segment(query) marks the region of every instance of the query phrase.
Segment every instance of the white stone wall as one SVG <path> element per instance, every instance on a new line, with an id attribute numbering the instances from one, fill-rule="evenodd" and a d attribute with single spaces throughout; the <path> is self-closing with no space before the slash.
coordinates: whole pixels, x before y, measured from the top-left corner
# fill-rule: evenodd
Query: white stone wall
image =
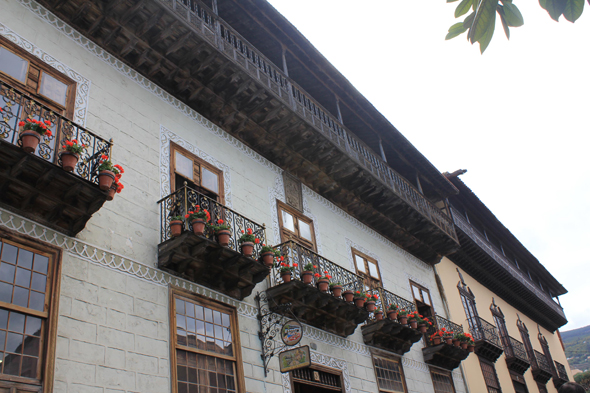
<path id="1" fill-rule="evenodd" d="M 155 270 L 160 221 L 157 201 L 169 191 L 169 142 L 176 142 L 224 171 L 227 204 L 240 213 L 266 225 L 269 243 L 278 243 L 277 199 L 284 200 L 281 170 L 231 136 L 161 90 L 62 23 L 32 0 L 0 0 L 0 34 L 43 58 L 51 57 L 54 65 L 78 77 L 89 89 L 78 93 L 76 112 L 89 129 L 106 139 L 114 138 L 113 160 L 123 166 L 125 190 L 96 213 L 76 239 L 67 238 L 10 214 L 0 210 L 0 225 L 64 248 L 59 314 L 55 379 L 55 392 L 170 392 L 168 285 L 177 285 L 235 306 L 238 311 L 246 387 L 249 392 L 290 392 L 288 376 L 278 373 L 278 360 L 272 359 L 269 377 L 264 378 L 253 295 L 241 302 Z M 410 300 L 409 278 L 430 289 L 436 312 L 445 315 L 432 268 L 394 245 L 304 186 L 305 213 L 314 220 L 319 251 L 323 256 L 353 271 L 351 245 L 378 259 L 385 288 Z M 314 361 L 343 371 L 346 392 L 375 392 L 377 388 L 369 350 L 363 343 L 360 328 L 346 339 L 306 326 L 303 344 L 315 343 Z M 432 383 L 421 353 L 422 343 L 417 343 L 402 359 L 409 393 L 433 392 Z M 454 374 L 457 393 L 465 390 L 458 370 Z M 262 282 L 256 290 L 264 290 Z"/>

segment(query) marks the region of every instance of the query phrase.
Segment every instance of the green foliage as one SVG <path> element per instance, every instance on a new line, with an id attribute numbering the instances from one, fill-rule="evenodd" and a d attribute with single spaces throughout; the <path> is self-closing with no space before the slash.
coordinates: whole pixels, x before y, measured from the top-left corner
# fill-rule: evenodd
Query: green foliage
<path id="1" fill-rule="evenodd" d="M 585 388 L 587 392 L 590 391 L 590 371 L 586 371 L 586 372 L 576 374 L 574 377 L 575 382 L 580 384 L 581 385 Z"/>
<path id="2" fill-rule="evenodd" d="M 467 38 L 472 44 L 478 42 L 480 46 L 480 52 L 483 54 L 490 42 L 494 33 L 496 21 L 496 14 L 499 16 L 505 33 L 508 39 L 510 38 L 510 27 L 518 27 L 524 25 L 524 19 L 517 6 L 513 4 L 513 0 L 462 0 L 457 6 L 455 12 L 455 17 L 458 18 L 472 11 L 463 21 L 455 24 L 450 27 L 445 39 L 448 40 L 467 32 Z M 562 14 L 569 21 L 573 23 L 582 15 L 584 7 L 584 0 L 539 0 L 540 5 L 549 13 L 550 17 L 557 21 Z M 448 4 L 459 0 L 447 0 Z"/>
<path id="3" fill-rule="evenodd" d="M 590 357 L 590 325 L 582 328 L 576 329 L 569 331 L 561 332 L 562 340 L 564 344 L 566 357 L 568 358 L 569 365 L 573 369 L 587 370 L 590 369 L 590 360 L 587 358 Z"/>

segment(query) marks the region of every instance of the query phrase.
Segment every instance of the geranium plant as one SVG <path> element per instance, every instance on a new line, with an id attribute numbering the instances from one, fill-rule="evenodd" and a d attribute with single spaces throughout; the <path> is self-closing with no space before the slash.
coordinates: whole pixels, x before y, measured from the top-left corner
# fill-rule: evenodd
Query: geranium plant
<path id="1" fill-rule="evenodd" d="M 262 244 L 261 253 L 272 252 L 276 258 L 281 256 L 281 252 L 277 249 L 275 249 L 271 246 L 267 246 L 269 245 Z"/>
<path id="2" fill-rule="evenodd" d="M 408 314 L 407 310 L 403 309 L 400 309 L 398 312 L 398 316 L 403 317 L 409 316 L 408 315 Z"/>
<path id="3" fill-rule="evenodd" d="M 258 244 L 260 243 L 260 239 L 256 237 L 253 233 L 253 229 L 249 228 L 245 230 L 247 231 L 241 230 L 242 234 L 242 235 L 238 240 L 240 244 L 247 242 Z"/>
<path id="4" fill-rule="evenodd" d="M 66 140 L 64 145 L 62 145 L 62 148 L 68 152 L 72 153 L 73 154 L 79 154 L 83 152 L 84 148 L 88 146 L 84 144 L 80 144 L 76 139 L 71 139 L 73 140 Z"/>
<path id="5" fill-rule="evenodd" d="M 322 280 L 327 280 L 329 281 L 332 277 L 329 273 L 328 271 L 324 271 L 323 273 L 323 277 L 320 273 L 315 273 L 314 275 L 317 279 Z"/>
<path id="6" fill-rule="evenodd" d="M 395 304 L 390 304 L 388 310 L 391 311 L 398 311 L 398 306 Z"/>
<path id="7" fill-rule="evenodd" d="M 343 285 L 339 282 L 334 282 L 336 283 L 330 283 L 330 288 L 333 288 L 338 286 L 342 286 Z"/>
<path id="8" fill-rule="evenodd" d="M 23 128 L 23 131 L 32 131 L 36 132 L 41 135 L 45 135 L 49 137 L 53 136 L 52 135 L 52 131 L 48 128 L 51 127 L 51 123 L 48 119 L 43 122 L 38 120 L 32 119 L 26 119 L 26 121 L 21 121 L 18 125 Z"/>
<path id="9" fill-rule="evenodd" d="M 223 219 L 219 219 L 216 221 L 216 225 L 213 225 L 212 227 L 215 232 L 218 232 L 224 230 L 228 230 L 230 229 L 230 225 L 225 223 Z"/>
<path id="10" fill-rule="evenodd" d="M 282 262 L 280 264 L 280 269 L 279 269 L 281 273 L 292 272 L 295 268 L 297 266 L 291 266 L 286 263 Z"/>
<path id="11" fill-rule="evenodd" d="M 195 205 L 194 209 L 190 211 L 189 210 L 185 216 L 185 218 L 191 221 L 198 219 L 203 219 L 206 223 L 210 222 L 211 219 L 210 214 L 207 209 L 201 209 L 200 205 Z"/>
<path id="12" fill-rule="evenodd" d="M 313 270 L 317 268 L 317 265 L 315 265 L 312 263 L 308 263 L 304 266 L 303 270 L 306 271 L 315 271 Z"/>

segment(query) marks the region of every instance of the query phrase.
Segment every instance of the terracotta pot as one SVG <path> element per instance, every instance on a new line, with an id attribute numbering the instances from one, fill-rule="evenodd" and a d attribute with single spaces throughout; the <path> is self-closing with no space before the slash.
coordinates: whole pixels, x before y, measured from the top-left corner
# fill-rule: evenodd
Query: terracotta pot
<path id="1" fill-rule="evenodd" d="M 313 280 L 313 272 L 311 271 L 305 271 L 303 272 L 302 272 L 301 276 L 303 283 L 307 284 L 311 284 Z"/>
<path id="2" fill-rule="evenodd" d="M 99 182 L 99 188 L 104 191 L 106 191 L 110 189 L 115 179 L 115 173 L 111 171 L 106 170 L 104 171 L 100 171 L 99 174 L 98 178 Z"/>
<path id="3" fill-rule="evenodd" d="M 381 311 L 379 311 L 375 313 L 375 319 L 378 321 L 383 320 L 383 312 Z"/>
<path id="4" fill-rule="evenodd" d="M 407 316 L 401 316 L 397 315 L 399 316 L 397 317 L 400 324 L 406 325 L 407 323 Z"/>
<path id="5" fill-rule="evenodd" d="M 422 324 L 418 326 L 418 330 L 422 333 L 426 333 L 427 331 L 427 326 L 424 324 Z"/>
<path id="6" fill-rule="evenodd" d="M 461 344 L 460 345 L 463 350 L 467 350 L 468 344 L 465 342 L 461 342 Z"/>
<path id="7" fill-rule="evenodd" d="M 37 147 L 40 142 L 41 136 L 39 133 L 32 131 L 24 131 L 20 133 L 20 138 L 22 143 L 22 147 L 25 152 L 29 153 L 33 153 L 36 151 Z"/>
<path id="8" fill-rule="evenodd" d="M 388 312 L 387 310 L 387 317 L 391 320 L 397 320 L 398 312 L 398 311 L 389 310 Z"/>
<path id="9" fill-rule="evenodd" d="M 194 234 L 201 236 L 204 234 L 205 227 L 206 223 L 203 219 L 198 218 L 191 221 L 191 223 Z"/>
<path id="10" fill-rule="evenodd" d="M 362 298 L 354 298 L 354 302 L 356 306 L 360 308 L 364 307 L 364 305 L 366 300 L 363 296 Z"/>
<path id="11" fill-rule="evenodd" d="M 468 345 L 468 348 L 469 352 L 474 352 L 475 348 L 475 346 L 473 345 Z"/>
<path id="12" fill-rule="evenodd" d="M 76 166 L 79 159 L 79 157 L 77 154 L 69 152 L 62 152 L 60 156 L 61 162 L 62 162 L 62 166 L 65 171 L 72 172 Z"/>
<path id="13" fill-rule="evenodd" d="M 367 301 L 365 304 L 366 309 L 370 312 L 374 312 L 376 307 L 375 305 L 375 301 Z"/>
<path id="14" fill-rule="evenodd" d="M 229 245 L 229 240 L 231 232 L 228 230 L 221 230 L 217 232 L 216 231 L 217 240 L 220 245 L 226 247 Z"/>
<path id="15" fill-rule="evenodd" d="M 112 201 L 114 198 L 116 191 L 116 185 L 114 182 L 111 187 L 108 189 L 107 194 L 107 198 L 106 196 L 107 201 Z"/>
<path id="16" fill-rule="evenodd" d="M 261 258 L 264 265 L 268 267 L 272 267 L 274 263 L 274 259 L 275 255 L 274 252 L 270 251 L 269 251 L 261 254 Z"/>
<path id="17" fill-rule="evenodd" d="M 453 339 L 451 338 L 447 338 L 445 339 L 446 343 L 446 344 L 451 345 L 453 345 Z"/>
<path id="18" fill-rule="evenodd" d="M 439 337 L 434 337 L 433 340 L 433 345 L 440 345 L 441 343 L 441 338 Z"/>
<path id="19" fill-rule="evenodd" d="M 281 272 L 281 277 L 284 283 L 287 283 L 291 281 L 292 273 L 290 272 Z"/>
<path id="20" fill-rule="evenodd" d="M 413 329 L 417 329 L 417 321 L 410 321 L 410 327 Z"/>
<path id="21" fill-rule="evenodd" d="M 330 288 L 333 294 L 333 296 L 337 297 L 341 297 L 342 292 L 343 288 L 341 285 L 335 285 Z"/>
<path id="22" fill-rule="evenodd" d="M 328 291 L 329 287 L 329 280 L 327 279 L 320 279 L 317 284 L 318 289 L 322 292 L 324 292 Z"/>
<path id="23" fill-rule="evenodd" d="M 455 347 L 459 347 L 461 343 L 459 340 L 453 339 L 452 342 Z"/>
<path id="24" fill-rule="evenodd" d="M 354 294 L 352 290 L 345 290 L 343 294 L 344 300 L 347 302 L 352 302 L 353 300 Z"/>
<path id="25" fill-rule="evenodd" d="M 243 255 L 247 257 L 251 257 L 253 253 L 254 249 L 254 243 L 250 242 L 243 242 L 241 245 L 241 251 Z"/>
<path id="26" fill-rule="evenodd" d="M 176 237 L 180 235 L 182 231 L 182 227 L 183 223 L 181 220 L 172 220 L 169 225 L 170 227 L 172 237 Z"/>

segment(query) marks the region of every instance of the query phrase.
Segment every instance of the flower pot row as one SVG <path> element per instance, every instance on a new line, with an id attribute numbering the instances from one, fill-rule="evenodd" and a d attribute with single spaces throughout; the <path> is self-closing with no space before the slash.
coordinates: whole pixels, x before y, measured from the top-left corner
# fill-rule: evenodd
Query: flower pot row
<path id="1" fill-rule="evenodd" d="M 453 332 L 447 331 L 443 328 L 442 330 L 439 330 L 430 336 L 430 340 L 434 346 L 439 345 L 443 343 L 450 346 L 460 347 L 464 350 L 467 350 L 474 353 L 475 347 L 474 342 L 471 336 L 467 333 L 458 333 L 453 335 Z"/>

